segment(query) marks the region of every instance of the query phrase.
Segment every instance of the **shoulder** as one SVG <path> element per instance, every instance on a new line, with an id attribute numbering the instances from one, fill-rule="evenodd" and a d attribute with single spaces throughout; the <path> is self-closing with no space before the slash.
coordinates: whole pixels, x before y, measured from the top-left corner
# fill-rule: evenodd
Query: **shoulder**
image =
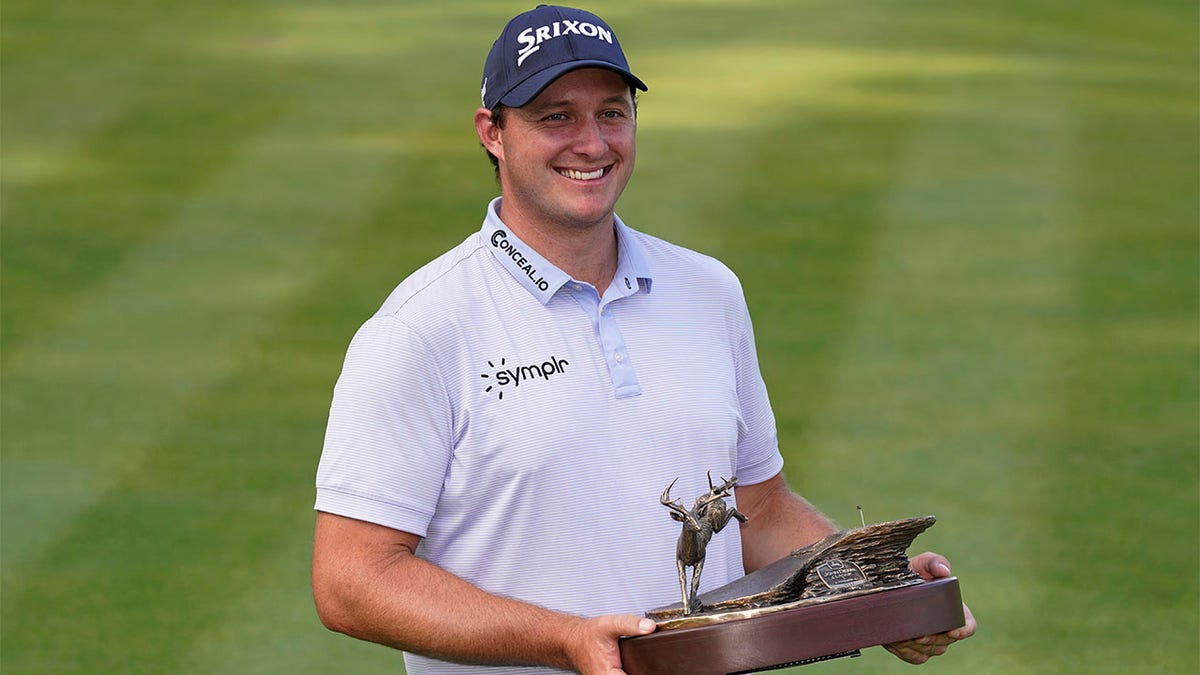
<path id="1" fill-rule="evenodd" d="M 351 342 L 350 354 L 370 354 L 379 359 L 390 359 L 403 354 L 427 358 L 453 350 L 458 341 L 447 338 L 456 334 L 458 324 L 463 318 L 478 310 L 481 289 L 494 282 L 498 266 L 490 253 L 484 248 L 481 235 L 474 232 L 461 243 L 413 272 L 392 290 L 380 307 L 360 326 Z"/>
<path id="2" fill-rule="evenodd" d="M 469 301 L 478 290 L 480 279 L 495 271 L 492 256 L 485 250 L 481 235 L 477 232 L 467 237 L 463 242 L 413 272 L 392 291 L 376 313 L 376 317 L 388 316 L 403 321 L 407 318 L 418 318 L 426 312 L 436 312 L 437 308 Z"/>

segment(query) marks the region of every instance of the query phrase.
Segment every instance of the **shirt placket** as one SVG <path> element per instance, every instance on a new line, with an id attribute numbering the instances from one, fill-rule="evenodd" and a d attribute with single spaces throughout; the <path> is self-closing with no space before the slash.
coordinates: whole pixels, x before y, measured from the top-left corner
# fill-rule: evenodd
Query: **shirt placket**
<path id="1" fill-rule="evenodd" d="M 574 297 L 581 308 L 589 317 L 609 374 L 615 397 L 622 398 L 639 395 L 641 391 L 637 376 L 630 358 L 623 335 L 615 318 L 614 304 L 635 292 L 637 288 L 625 289 L 610 287 L 605 298 L 601 298 L 594 287 L 584 282 L 572 281 L 569 286 Z"/>

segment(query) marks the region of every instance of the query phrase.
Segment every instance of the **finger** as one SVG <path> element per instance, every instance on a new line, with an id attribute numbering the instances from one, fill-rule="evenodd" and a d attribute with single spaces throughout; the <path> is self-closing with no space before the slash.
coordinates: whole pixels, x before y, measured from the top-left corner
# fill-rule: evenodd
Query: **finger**
<path id="1" fill-rule="evenodd" d="M 596 618 L 600 631 L 614 640 L 613 647 L 617 638 L 624 636 L 632 636 L 648 634 L 656 630 L 657 624 L 651 619 L 634 615 L 607 615 Z M 619 653 L 614 656 L 618 661 L 618 666 L 611 666 L 604 675 L 627 675 L 619 666 Z"/>
<path id="2" fill-rule="evenodd" d="M 893 643 L 891 646 L 906 653 L 919 654 L 927 657 L 938 656 L 943 654 L 947 651 L 949 644 L 952 644 L 953 640 L 944 640 L 922 641 L 925 639 L 918 639 L 897 643 Z"/>
<path id="3" fill-rule="evenodd" d="M 634 615 L 610 615 L 600 617 L 602 630 L 613 637 L 645 635 L 655 631 L 658 625 L 651 619 Z"/>
<path id="4" fill-rule="evenodd" d="M 911 649 L 895 645 L 884 645 L 885 649 L 905 662 L 916 665 L 920 665 L 928 661 L 931 657 Z"/>
<path id="5" fill-rule="evenodd" d="M 911 559 L 909 565 L 910 569 L 926 580 L 930 580 L 938 578 L 946 578 L 952 576 L 950 565 L 946 557 L 930 552 L 925 552 Z"/>
<path id="6" fill-rule="evenodd" d="M 968 638 L 975 634 L 977 628 L 976 621 L 971 611 L 964 603 L 963 606 L 963 611 L 965 622 L 963 626 L 949 631 L 947 635 L 956 640 L 960 640 Z"/>
<path id="7" fill-rule="evenodd" d="M 654 632 L 657 628 L 656 622 L 648 618 L 643 617 L 638 620 L 633 632 L 627 634 L 632 635 L 644 635 Z"/>
<path id="8" fill-rule="evenodd" d="M 893 643 L 895 645 L 923 652 L 928 652 L 935 648 L 944 648 L 952 644 L 956 641 L 945 634 L 939 634 Z"/>

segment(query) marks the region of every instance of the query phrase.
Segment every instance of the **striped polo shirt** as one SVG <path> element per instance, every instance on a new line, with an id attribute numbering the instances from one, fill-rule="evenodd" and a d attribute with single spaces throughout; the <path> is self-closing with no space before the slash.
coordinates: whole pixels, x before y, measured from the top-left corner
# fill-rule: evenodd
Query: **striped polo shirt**
<path id="1" fill-rule="evenodd" d="M 715 259 L 637 232 L 616 219 L 619 259 L 616 275 L 602 296 L 589 284 L 572 279 L 516 237 L 497 216 L 498 199 L 490 204 L 482 229 L 402 282 L 353 338 L 335 389 L 317 480 L 316 509 L 382 525 L 422 536 L 417 554 L 488 591 L 578 615 L 635 613 L 681 600 L 674 554 L 680 527 L 658 501 L 662 489 L 678 477 L 672 493 L 688 506 L 708 488 L 706 473 L 754 485 L 781 471 L 774 419 L 759 370 L 749 314 L 736 275 Z M 712 537 L 702 578 L 702 592 L 743 576 L 738 528 L 732 526 Z M 474 672 L 478 669 L 405 655 L 410 674 Z M 479 669 L 479 673 L 532 672 L 528 669 Z"/>

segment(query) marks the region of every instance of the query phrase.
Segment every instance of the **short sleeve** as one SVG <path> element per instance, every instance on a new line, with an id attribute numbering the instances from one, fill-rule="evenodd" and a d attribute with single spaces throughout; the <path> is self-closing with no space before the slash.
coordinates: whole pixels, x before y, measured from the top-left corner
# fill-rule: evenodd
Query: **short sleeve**
<path id="1" fill-rule="evenodd" d="M 770 403 L 767 390 L 760 371 L 750 314 L 742 300 L 741 307 L 743 318 L 743 328 L 734 352 L 736 375 L 736 391 L 741 412 L 742 425 L 739 430 L 738 447 L 738 475 L 740 485 L 751 485 L 762 482 L 778 474 L 783 469 L 783 458 L 779 451 L 775 418 Z"/>
<path id="2" fill-rule="evenodd" d="M 353 338 L 334 392 L 324 446 L 316 477 L 316 510 L 379 524 L 424 537 L 437 505 L 452 454 L 452 410 L 430 350 L 415 331 L 391 315 L 379 315 L 365 323 Z"/>

